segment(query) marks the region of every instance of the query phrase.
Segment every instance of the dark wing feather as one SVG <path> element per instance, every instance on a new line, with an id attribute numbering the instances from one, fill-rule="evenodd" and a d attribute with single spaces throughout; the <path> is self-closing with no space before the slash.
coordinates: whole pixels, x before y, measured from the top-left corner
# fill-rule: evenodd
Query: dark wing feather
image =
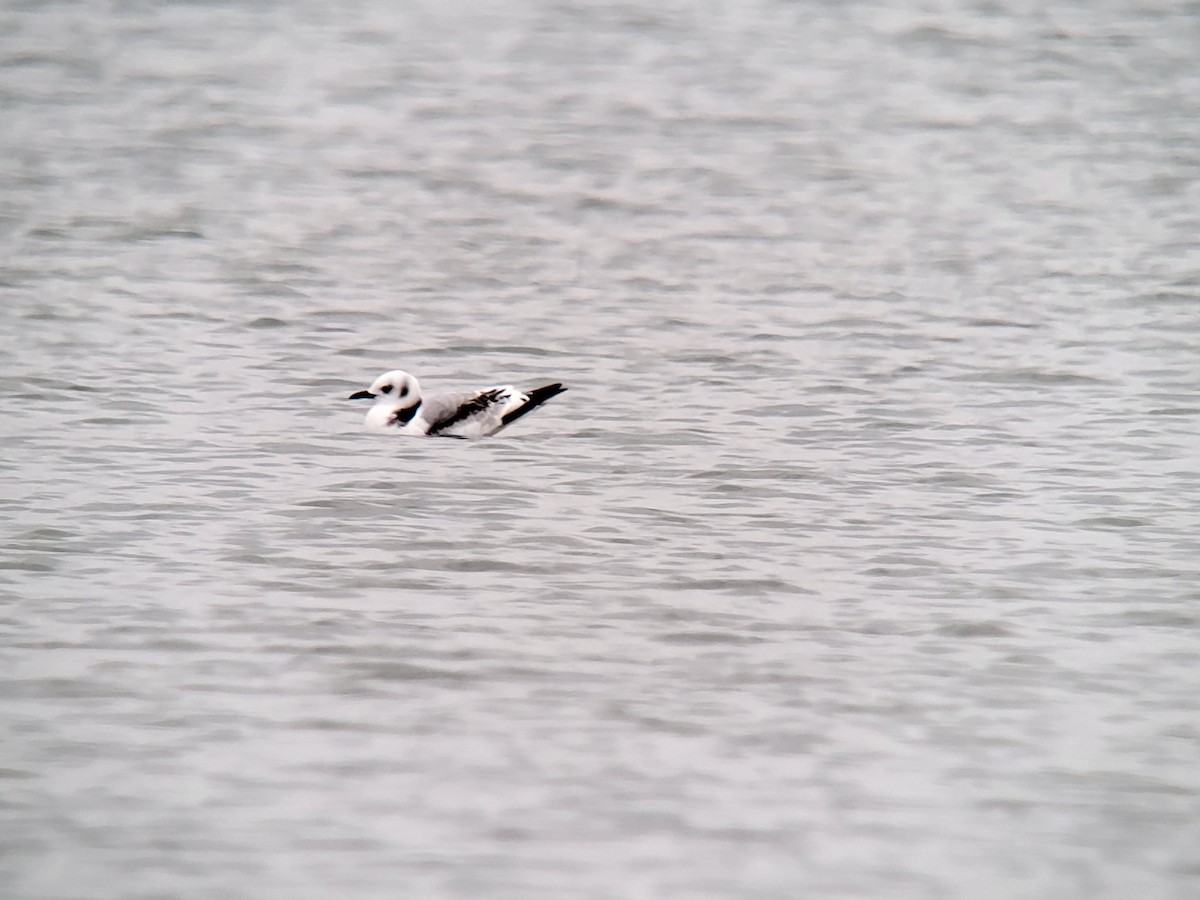
<path id="1" fill-rule="evenodd" d="M 499 399 L 502 391 L 494 389 L 480 392 L 461 404 L 455 409 L 432 424 L 426 433 L 431 436 L 437 435 L 449 428 L 485 410 Z"/>
<path id="2" fill-rule="evenodd" d="M 553 383 L 530 390 L 527 395 L 529 399 L 521 406 L 506 414 L 502 419 L 501 429 L 544 403 L 553 397 L 567 390 L 561 383 Z"/>

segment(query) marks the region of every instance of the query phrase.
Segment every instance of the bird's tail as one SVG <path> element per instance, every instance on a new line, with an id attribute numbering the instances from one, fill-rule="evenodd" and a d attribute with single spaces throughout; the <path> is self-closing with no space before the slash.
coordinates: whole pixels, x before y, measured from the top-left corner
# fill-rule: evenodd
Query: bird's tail
<path id="1" fill-rule="evenodd" d="M 567 390 L 561 383 L 554 383 L 535 388 L 527 392 L 528 399 L 520 406 L 505 414 L 502 418 L 501 428 L 510 424 L 555 396 Z"/>

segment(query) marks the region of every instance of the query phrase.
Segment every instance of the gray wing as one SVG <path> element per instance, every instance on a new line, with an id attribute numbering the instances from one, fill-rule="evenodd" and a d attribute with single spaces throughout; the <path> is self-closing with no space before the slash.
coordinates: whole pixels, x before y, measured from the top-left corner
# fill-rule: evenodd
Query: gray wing
<path id="1" fill-rule="evenodd" d="M 433 436 L 443 433 L 454 426 L 464 423 L 473 418 L 481 416 L 494 416 L 498 417 L 508 398 L 503 388 L 491 388 L 475 392 L 461 392 L 438 394 L 425 399 L 422 405 L 422 417 L 430 424 L 427 434 Z"/>

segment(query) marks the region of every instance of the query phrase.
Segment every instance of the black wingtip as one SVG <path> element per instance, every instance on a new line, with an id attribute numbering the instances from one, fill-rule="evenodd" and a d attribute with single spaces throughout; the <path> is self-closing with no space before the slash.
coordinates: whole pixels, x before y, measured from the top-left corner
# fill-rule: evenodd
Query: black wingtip
<path id="1" fill-rule="evenodd" d="M 527 392 L 529 400 L 519 408 L 509 413 L 503 417 L 501 427 L 506 426 L 544 403 L 553 397 L 566 391 L 566 387 L 560 383 L 553 383 L 532 389 Z"/>

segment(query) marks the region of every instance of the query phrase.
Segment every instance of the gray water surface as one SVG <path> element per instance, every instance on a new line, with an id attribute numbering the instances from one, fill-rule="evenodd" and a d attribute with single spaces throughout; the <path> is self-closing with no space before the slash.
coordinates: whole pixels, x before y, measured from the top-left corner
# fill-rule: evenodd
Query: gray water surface
<path id="1" fill-rule="evenodd" d="M 0 560 L 0 893 L 13 900 L 208 898 L 1190 898 L 1200 895 L 1200 15 L 1196 3 L 792 3 L 362 3 L 24 3 L 0 9 L 0 486 L 4 540 Z M 493 441 L 415 441 L 362 433 L 363 407 L 344 398 L 394 366 L 439 389 L 563 380 L 571 389 Z"/>

